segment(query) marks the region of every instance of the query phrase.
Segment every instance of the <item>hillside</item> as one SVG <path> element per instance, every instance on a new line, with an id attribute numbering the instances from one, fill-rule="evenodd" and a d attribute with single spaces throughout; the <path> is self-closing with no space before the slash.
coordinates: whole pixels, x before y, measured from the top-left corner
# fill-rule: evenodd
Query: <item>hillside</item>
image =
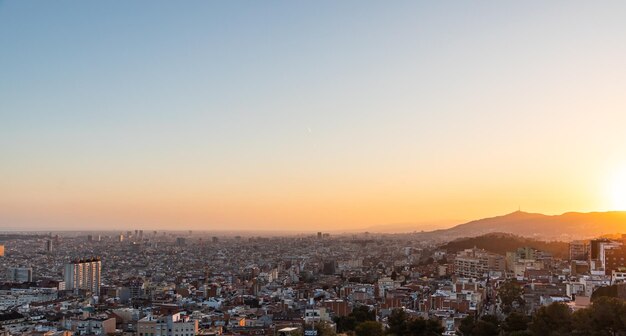
<path id="1" fill-rule="evenodd" d="M 582 239 L 596 237 L 607 234 L 618 233 L 626 233 L 626 211 L 580 213 L 572 212 L 553 216 L 517 211 L 506 215 L 482 219 L 458 225 L 448 229 L 432 231 L 418 234 L 423 238 L 447 241 L 467 237 L 475 237 L 497 232 L 506 233 L 543 240 L 556 240 L 567 241 L 575 239 Z"/>
<path id="2" fill-rule="evenodd" d="M 505 255 L 507 251 L 512 251 L 520 247 L 524 247 L 528 246 L 543 251 L 551 253 L 554 257 L 561 258 L 568 258 L 568 243 L 559 241 L 549 242 L 502 233 L 490 233 L 479 237 L 463 238 L 448 242 L 440 247 L 449 252 L 454 253 L 466 249 L 476 247 L 498 254 Z"/>

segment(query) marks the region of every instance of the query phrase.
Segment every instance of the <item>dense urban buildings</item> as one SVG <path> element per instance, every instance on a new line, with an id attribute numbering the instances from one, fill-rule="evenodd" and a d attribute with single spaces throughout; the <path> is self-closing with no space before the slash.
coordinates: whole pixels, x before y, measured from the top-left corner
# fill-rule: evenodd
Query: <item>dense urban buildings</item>
<path id="1" fill-rule="evenodd" d="M 23 234 L 4 239 L 7 255 L 3 258 L 4 282 L 0 289 L 0 307 L 6 315 L 2 329 L 9 334 L 31 334 L 45 332 L 56 335 L 133 335 L 142 336 L 241 335 L 296 335 L 316 325 L 341 333 L 350 330 L 343 320 L 362 310 L 369 312 L 385 328 L 392 328 L 389 315 L 401 310 L 412 319 L 422 318 L 436 321 L 446 335 L 460 335 L 464 318 L 506 314 L 508 308 L 500 299 L 503 289 L 513 283 L 522 290 L 518 293 L 524 314 L 531 314 L 552 303 L 564 303 L 572 310 L 589 308 L 593 294 L 614 288 L 619 297 L 626 277 L 624 238 L 605 238 L 567 243 L 543 243 L 551 252 L 527 245 L 509 243 L 505 249 L 493 249 L 498 241 L 517 241 L 511 236 L 487 236 L 470 240 L 481 246 L 462 248 L 463 241 L 447 243 L 415 239 L 410 235 L 384 235 L 364 233 L 332 236 L 328 233 L 278 237 L 205 234 L 201 232 L 155 232 L 148 234 L 131 231 L 122 233 L 108 232 L 95 233 Z M 581 253 L 581 246 L 589 246 L 589 254 Z M 48 241 L 54 245 L 50 252 Z M 484 245 L 481 241 L 496 242 Z"/>

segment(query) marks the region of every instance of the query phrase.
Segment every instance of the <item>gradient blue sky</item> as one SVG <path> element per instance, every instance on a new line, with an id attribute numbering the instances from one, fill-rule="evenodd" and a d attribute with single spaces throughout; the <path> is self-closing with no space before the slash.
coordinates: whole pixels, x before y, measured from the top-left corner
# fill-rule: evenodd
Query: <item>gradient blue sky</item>
<path id="1" fill-rule="evenodd" d="M 626 208 L 626 118 L 626 3 L 620 1 L 428 2 L 406 1 L 182 1 L 1 1 L 0 6 L 0 229 L 110 228 L 283 229 L 350 229 L 388 223 L 441 223 L 506 213 L 518 208 L 547 213 Z"/>

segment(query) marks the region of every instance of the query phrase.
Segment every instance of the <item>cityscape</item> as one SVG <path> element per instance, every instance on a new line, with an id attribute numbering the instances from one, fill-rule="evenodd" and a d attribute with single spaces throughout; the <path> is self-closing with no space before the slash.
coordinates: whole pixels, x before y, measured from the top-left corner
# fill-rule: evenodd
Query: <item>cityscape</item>
<path id="1" fill-rule="evenodd" d="M 505 1 L 341 0 L 297 1 L 275 0 L 136 0 L 130 1 L 0 0 L 0 336 L 569 336 L 626 336 L 626 1 Z"/>
<path id="2" fill-rule="evenodd" d="M 4 335 L 137 335 L 141 336 L 244 335 L 375 335 L 384 333 L 398 335 L 544 335 L 546 328 L 557 328 L 564 334 L 585 334 L 622 332 L 626 296 L 626 235 L 562 242 L 543 242 L 506 233 L 494 233 L 442 243 L 433 239 L 418 239 L 421 233 L 393 234 L 360 233 L 337 235 L 322 232 L 284 236 L 248 236 L 189 231 L 153 231 L 136 230 L 124 232 L 5 233 L 0 236 L 4 244 L 2 287 L 0 291 L 1 320 Z M 609 308 L 615 316 L 589 317 L 584 314 L 605 314 Z M 583 318 L 601 318 L 600 322 Z"/>

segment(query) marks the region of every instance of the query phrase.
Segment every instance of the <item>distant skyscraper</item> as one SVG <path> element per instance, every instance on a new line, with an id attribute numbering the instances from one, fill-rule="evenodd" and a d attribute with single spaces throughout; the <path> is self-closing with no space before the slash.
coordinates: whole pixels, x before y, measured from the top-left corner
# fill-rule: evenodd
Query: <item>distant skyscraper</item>
<path id="1" fill-rule="evenodd" d="M 79 289 L 91 291 L 94 295 L 99 295 L 101 278 L 101 258 L 89 258 L 91 259 L 75 260 L 65 265 L 65 271 L 64 275 L 65 281 L 66 290 L 74 290 Z"/>
<path id="2" fill-rule="evenodd" d="M 11 267 L 7 269 L 7 277 L 8 281 L 21 283 L 28 282 L 33 282 L 32 268 L 28 267 Z"/>
<path id="3" fill-rule="evenodd" d="M 4 256 L 5 250 L 5 249 L 4 245 L 0 244 L 0 257 Z"/>
<path id="4" fill-rule="evenodd" d="M 337 263 L 335 260 L 331 260 L 323 263 L 323 273 L 326 275 L 331 275 L 335 274 L 337 265 Z"/>
<path id="5" fill-rule="evenodd" d="M 52 252 L 53 250 L 53 241 L 50 239 L 49 239 L 45 241 L 45 245 L 44 247 L 46 252 Z"/>

